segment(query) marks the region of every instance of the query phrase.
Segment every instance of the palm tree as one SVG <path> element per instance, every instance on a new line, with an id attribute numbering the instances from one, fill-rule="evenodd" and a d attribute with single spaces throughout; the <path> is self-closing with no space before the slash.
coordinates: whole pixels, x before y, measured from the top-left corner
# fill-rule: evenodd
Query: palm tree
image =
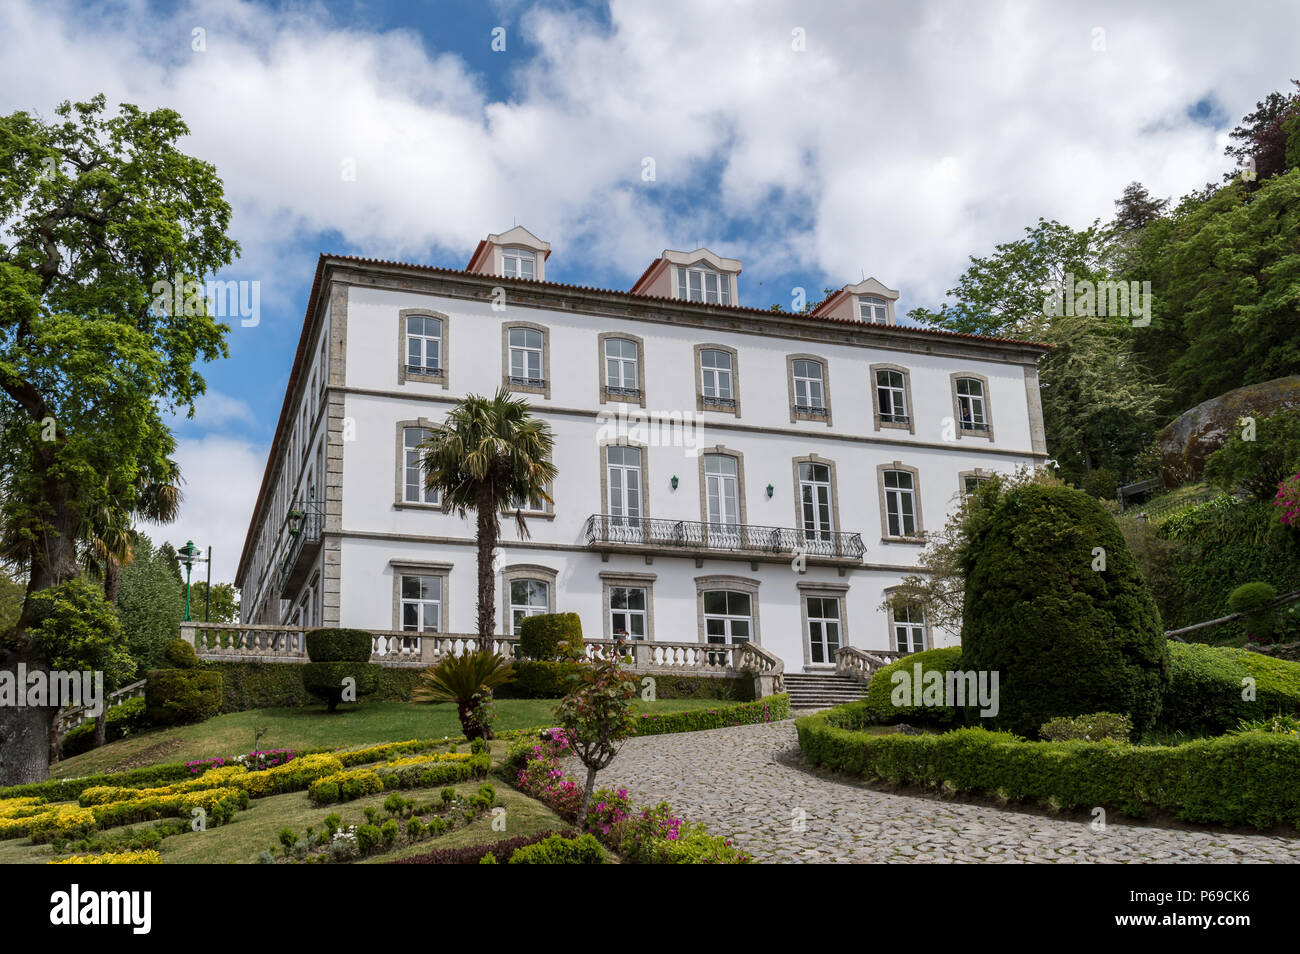
<path id="1" fill-rule="evenodd" d="M 422 673 L 420 686 L 415 689 L 412 698 L 414 702 L 456 702 L 458 716 L 467 739 L 493 738 L 490 722 L 479 718 L 478 706 L 494 688 L 514 678 L 513 667 L 499 654 L 483 651 L 467 651 L 458 656 L 449 656 Z"/>
<path id="2" fill-rule="evenodd" d="M 500 532 L 499 517 L 513 510 L 521 537 L 530 536 L 521 506 L 524 501 L 551 501 L 547 488 L 558 473 L 551 459 L 555 439 L 548 423 L 531 416 L 528 404 L 501 389 L 491 398 L 470 394 L 448 413 L 443 424 L 432 427 L 430 437 L 422 446 L 427 488 L 440 491 L 443 510 L 465 518 L 472 509 L 477 514 L 477 630 L 480 650 L 490 650 L 495 627 L 495 573 L 492 563 Z"/>

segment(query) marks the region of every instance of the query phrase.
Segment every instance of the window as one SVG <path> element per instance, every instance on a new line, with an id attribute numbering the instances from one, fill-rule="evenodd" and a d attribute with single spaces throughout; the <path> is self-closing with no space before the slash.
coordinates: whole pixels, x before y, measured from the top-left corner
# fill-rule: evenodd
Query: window
<path id="1" fill-rule="evenodd" d="M 704 459 L 704 479 L 706 502 L 706 519 L 711 528 L 724 528 L 731 531 L 738 531 L 741 523 L 740 508 L 739 467 L 737 458 L 729 455 L 719 454 L 705 454 Z"/>
<path id="2" fill-rule="evenodd" d="M 718 350 L 702 350 L 700 356 L 700 366 L 702 394 L 705 403 L 726 406 L 734 406 L 735 402 L 733 384 L 733 362 L 731 353 Z"/>
<path id="3" fill-rule="evenodd" d="M 912 604 L 907 606 L 896 608 L 893 612 L 893 624 L 896 649 L 904 653 L 916 653 L 925 649 L 925 625 L 923 607 Z"/>
<path id="4" fill-rule="evenodd" d="M 520 622 L 527 617 L 549 613 L 550 602 L 549 585 L 546 581 L 532 579 L 517 579 L 510 582 L 510 634 L 518 634 Z"/>
<path id="5" fill-rule="evenodd" d="M 879 369 L 875 371 L 877 404 L 880 424 L 901 425 L 909 425 L 910 421 L 906 396 L 906 384 L 904 372 L 892 369 Z"/>
<path id="6" fill-rule="evenodd" d="M 610 444 L 606 449 L 606 476 L 608 513 L 611 526 L 624 527 L 639 531 L 641 526 L 642 510 L 641 488 L 642 484 L 642 452 L 640 448 Z"/>
<path id="7" fill-rule="evenodd" d="M 841 644 L 840 603 L 838 597 L 824 596 L 806 596 L 805 603 L 809 657 L 809 661 L 814 664 L 834 664 L 835 654 Z"/>
<path id="8" fill-rule="evenodd" d="M 509 505 L 510 510 L 521 510 L 526 514 L 550 515 L 551 511 L 549 502 L 540 497 L 535 497 L 525 501 L 518 497 L 512 496 Z M 550 489 L 548 486 L 548 494 Z"/>
<path id="9" fill-rule="evenodd" d="M 416 632 L 439 632 L 442 604 L 442 577 L 426 575 L 402 574 L 400 589 L 400 618 L 402 630 Z"/>
<path id="10" fill-rule="evenodd" d="M 798 468 L 801 520 L 805 542 L 829 542 L 832 538 L 833 527 L 832 518 L 831 473 L 828 465 L 810 462 L 799 462 Z"/>
<path id="11" fill-rule="evenodd" d="M 962 495 L 963 499 L 967 498 L 978 488 L 979 484 L 990 480 L 991 476 L 975 473 L 965 473 L 961 475 L 962 487 Z"/>
<path id="12" fill-rule="evenodd" d="M 985 433 L 989 432 L 989 426 L 986 408 L 985 387 L 984 382 L 975 378 L 963 377 L 956 379 L 955 385 L 959 427 L 962 432 Z"/>
<path id="13" fill-rule="evenodd" d="M 403 480 L 402 501 L 408 503 L 418 503 L 436 505 L 441 503 L 439 492 L 425 487 L 425 472 L 420 445 L 429 438 L 430 432 L 428 428 L 417 426 L 407 426 L 402 428 L 403 438 Z"/>
<path id="14" fill-rule="evenodd" d="M 706 642 L 715 644 L 746 643 L 752 639 L 753 623 L 751 595 L 743 592 L 716 590 L 706 591 L 702 594 Z"/>
<path id="15" fill-rule="evenodd" d="M 535 329 L 517 327 L 509 329 L 509 341 L 510 383 L 534 387 L 543 386 L 545 382 L 542 375 L 543 343 L 543 334 Z"/>
<path id="16" fill-rule="evenodd" d="M 690 268 L 682 267 L 677 268 L 678 280 L 678 298 L 691 301 L 726 304 L 730 304 L 730 276 L 706 267 L 699 266 Z"/>
<path id="17" fill-rule="evenodd" d="M 798 416 L 825 417 L 827 410 L 824 382 L 823 365 L 818 361 L 800 358 L 793 360 L 791 369 L 794 391 L 794 412 Z"/>
<path id="18" fill-rule="evenodd" d="M 605 342 L 605 386 L 608 392 L 628 396 L 637 396 L 641 393 L 638 375 L 638 347 L 635 341 L 619 338 L 607 338 Z"/>
<path id="19" fill-rule="evenodd" d="M 884 470 L 883 475 L 883 491 L 885 499 L 885 510 L 887 526 L 887 537 L 913 537 L 918 536 L 914 475 L 910 471 L 896 470 Z"/>
<path id="20" fill-rule="evenodd" d="M 406 316 L 406 374 L 440 376 L 443 371 L 442 355 L 443 325 L 441 319 L 417 315 Z"/>
<path id="21" fill-rule="evenodd" d="M 641 587 L 619 586 L 609 586 L 609 613 L 610 631 L 613 637 L 640 640 L 645 639 L 647 635 L 647 590 Z"/>
<path id="22" fill-rule="evenodd" d="M 887 324 L 887 305 L 884 299 L 868 296 L 859 296 L 858 301 L 858 317 L 862 322 Z"/>
<path id="23" fill-rule="evenodd" d="M 503 265 L 503 277 L 533 279 L 535 275 L 536 258 L 534 252 L 520 248 L 507 247 L 502 249 Z"/>

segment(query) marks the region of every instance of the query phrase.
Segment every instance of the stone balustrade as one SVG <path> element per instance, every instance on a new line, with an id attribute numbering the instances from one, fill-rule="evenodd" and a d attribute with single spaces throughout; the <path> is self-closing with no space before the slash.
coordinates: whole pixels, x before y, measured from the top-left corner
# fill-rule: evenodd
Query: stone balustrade
<path id="1" fill-rule="evenodd" d="M 722 678 L 748 675 L 756 680 L 756 690 L 766 696 L 783 690 L 783 663 L 778 657 L 752 643 L 713 644 L 627 640 L 616 645 L 612 640 L 597 639 L 584 641 L 587 659 L 599 659 L 616 650 L 629 659 L 628 669 L 641 674 L 673 674 Z M 208 661 L 308 663 L 304 627 L 186 622 L 181 624 L 181 637 L 193 645 L 200 659 Z M 420 668 L 430 666 L 442 658 L 480 650 L 481 639 L 473 634 L 419 633 L 371 630 L 373 641 L 371 661 L 390 668 Z M 495 635 L 487 648 L 510 659 L 517 657 L 517 638 Z"/>
<path id="2" fill-rule="evenodd" d="M 863 650 L 856 647 L 842 647 L 836 651 L 836 674 L 850 677 L 865 684 L 869 682 L 874 672 L 911 653 L 893 650 Z"/>
<path id="3" fill-rule="evenodd" d="M 83 706 L 73 706 L 63 709 L 58 715 L 56 721 L 56 732 L 61 735 L 82 724 L 89 719 L 96 717 Z M 106 695 L 104 702 L 104 712 L 131 699 L 143 697 L 145 692 L 146 679 L 140 679 Z"/>

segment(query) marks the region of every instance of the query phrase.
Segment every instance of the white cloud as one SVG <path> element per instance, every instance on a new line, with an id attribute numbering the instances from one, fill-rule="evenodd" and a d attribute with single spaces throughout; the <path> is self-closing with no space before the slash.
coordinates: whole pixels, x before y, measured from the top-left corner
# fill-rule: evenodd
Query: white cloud
<path id="1" fill-rule="evenodd" d="M 170 540 L 177 549 L 188 539 L 205 550 L 210 545 L 213 549 L 213 581 L 232 582 L 266 462 L 267 446 L 220 436 L 209 437 L 179 440 L 176 456 L 184 482 L 180 515 L 174 523 L 162 526 L 146 525 L 141 529 L 156 541 Z"/>

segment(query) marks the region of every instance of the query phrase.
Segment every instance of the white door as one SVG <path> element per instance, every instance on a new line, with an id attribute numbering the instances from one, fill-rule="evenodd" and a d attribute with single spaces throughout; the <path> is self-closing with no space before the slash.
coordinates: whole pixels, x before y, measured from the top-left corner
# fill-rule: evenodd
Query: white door
<path id="1" fill-rule="evenodd" d="M 612 533 L 623 539 L 633 535 L 639 537 L 642 529 L 641 469 L 641 450 L 633 447 L 609 446 L 607 452 L 608 519 Z"/>

